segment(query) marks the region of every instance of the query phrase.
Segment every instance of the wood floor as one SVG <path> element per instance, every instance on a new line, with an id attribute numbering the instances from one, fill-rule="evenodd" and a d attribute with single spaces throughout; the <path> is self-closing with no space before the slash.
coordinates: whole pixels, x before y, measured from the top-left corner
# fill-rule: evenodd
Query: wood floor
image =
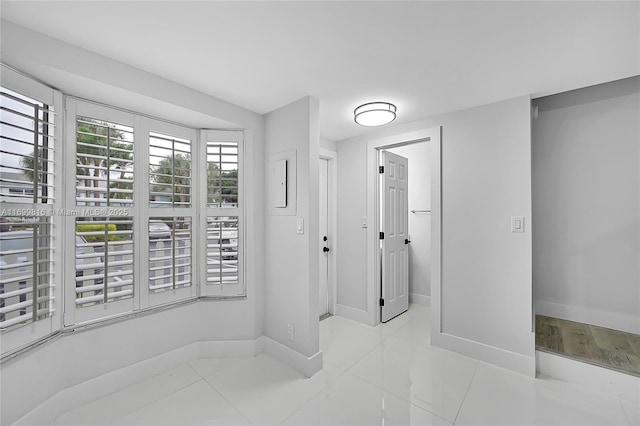
<path id="1" fill-rule="evenodd" d="M 636 376 L 640 376 L 640 335 L 560 319 L 536 315 L 536 348 L 543 351 L 555 353 Z"/>

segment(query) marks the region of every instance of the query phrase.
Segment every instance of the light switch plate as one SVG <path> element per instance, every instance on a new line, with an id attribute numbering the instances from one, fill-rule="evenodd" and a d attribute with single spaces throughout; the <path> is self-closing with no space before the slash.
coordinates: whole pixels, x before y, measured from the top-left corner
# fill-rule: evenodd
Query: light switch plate
<path id="1" fill-rule="evenodd" d="M 368 226 L 367 216 L 362 216 L 361 224 L 362 228 L 367 228 Z"/>
<path id="2" fill-rule="evenodd" d="M 511 232 L 514 233 L 524 233 L 525 231 L 525 220 L 524 216 L 512 216 L 511 219 Z"/>
<path id="3" fill-rule="evenodd" d="M 304 219 L 302 218 L 298 218 L 296 224 L 296 233 L 299 234 L 304 234 Z"/>

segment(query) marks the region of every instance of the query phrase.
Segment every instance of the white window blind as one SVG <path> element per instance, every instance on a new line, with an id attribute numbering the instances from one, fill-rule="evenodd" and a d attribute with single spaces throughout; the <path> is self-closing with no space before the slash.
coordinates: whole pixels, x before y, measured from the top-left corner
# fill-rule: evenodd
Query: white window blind
<path id="1" fill-rule="evenodd" d="M 132 298 L 134 293 L 134 267 L 133 218 L 129 217 L 118 218 L 102 217 L 85 217 L 76 219 L 75 245 L 75 268 L 76 274 L 75 283 L 75 304 L 80 308 Z"/>
<path id="2" fill-rule="evenodd" d="M 150 132 L 149 145 L 150 207 L 187 207 L 191 205 L 192 181 L 191 140 L 179 138 L 159 133 Z"/>
<path id="3" fill-rule="evenodd" d="M 239 163 L 238 154 L 238 143 L 234 141 L 207 141 L 206 149 L 207 167 L 207 206 L 215 208 L 231 208 L 238 207 L 238 167 Z"/>
<path id="4" fill-rule="evenodd" d="M 177 217 L 169 218 L 151 217 L 149 221 L 149 290 L 153 292 L 159 292 L 192 286 L 192 221 L 190 217 Z"/>
<path id="5" fill-rule="evenodd" d="M 2 142 L 0 150 L 0 202 L 5 203 L 40 204 L 52 204 L 54 199 L 54 114 L 51 107 L 43 103 L 0 86 L 0 134 Z"/>
<path id="6" fill-rule="evenodd" d="M 134 158 L 133 127 L 82 116 L 77 116 L 76 123 L 76 205 L 81 206 L 127 206 L 132 205 L 134 197 Z"/>
<path id="7" fill-rule="evenodd" d="M 52 237 L 51 233 L 52 227 L 48 217 L 24 217 L 12 218 L 11 227 L 0 233 L 0 328 L 4 330 L 13 326 L 43 319 L 53 313 L 53 289 L 52 264 L 53 260 L 51 243 Z"/>
<path id="8" fill-rule="evenodd" d="M 0 87 L 0 271 L 0 329 L 4 330 L 50 317 L 54 313 L 52 219 L 55 188 L 54 137 L 54 114 L 52 106 L 5 87 Z M 10 80 L 14 80 L 14 76 L 9 72 Z"/>
<path id="9" fill-rule="evenodd" d="M 238 255 L 239 251 L 238 238 L 238 217 L 215 217 L 209 216 L 207 219 L 206 245 L 207 255 L 207 284 L 238 284 L 239 277 L 238 270 Z"/>
<path id="10" fill-rule="evenodd" d="M 206 216 L 205 220 L 206 232 L 205 246 L 206 264 L 205 285 L 203 291 L 204 295 L 223 296 L 236 296 L 245 294 L 243 271 L 243 239 L 242 200 L 240 191 L 242 186 L 242 153 L 243 133 L 238 131 L 220 131 L 208 130 L 203 132 L 206 152 Z"/>

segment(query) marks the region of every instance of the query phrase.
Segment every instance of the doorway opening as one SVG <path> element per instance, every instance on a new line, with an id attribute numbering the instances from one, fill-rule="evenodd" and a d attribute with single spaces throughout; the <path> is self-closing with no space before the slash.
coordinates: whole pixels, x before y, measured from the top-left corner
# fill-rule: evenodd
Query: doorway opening
<path id="1" fill-rule="evenodd" d="M 389 263 L 385 266 L 383 245 L 387 240 L 388 232 L 382 218 L 388 219 L 392 215 L 383 213 L 384 199 L 384 186 L 380 173 L 381 159 L 385 150 L 407 158 L 408 152 L 419 147 L 428 147 L 430 152 L 421 158 L 409 158 L 408 175 L 414 169 L 421 177 L 408 177 L 408 194 L 412 187 L 423 197 L 411 204 L 411 196 L 407 195 L 408 205 L 398 210 L 409 222 L 409 218 L 422 222 L 422 230 L 414 232 L 408 224 L 406 235 L 396 242 L 407 247 L 409 270 L 407 277 L 406 300 L 411 302 L 431 306 L 432 329 L 440 331 L 440 279 L 441 261 L 440 164 L 440 126 L 367 142 L 367 180 L 369 187 L 368 191 L 367 212 L 369 224 L 368 235 L 368 304 L 369 324 L 374 326 L 393 317 L 393 313 L 384 316 L 382 303 L 386 308 L 390 292 L 385 288 L 384 275 L 393 269 Z M 419 241 L 429 260 L 426 264 L 415 261 L 411 254 Z M 395 295 L 404 295 L 400 287 L 396 286 Z M 403 277 L 398 277 L 394 283 L 402 282 Z M 381 240 L 381 231 L 385 233 L 385 240 Z M 425 260 L 424 255 L 415 257 Z M 414 270 L 413 266 L 418 266 L 418 271 Z M 395 267 L 395 273 L 400 272 Z"/>

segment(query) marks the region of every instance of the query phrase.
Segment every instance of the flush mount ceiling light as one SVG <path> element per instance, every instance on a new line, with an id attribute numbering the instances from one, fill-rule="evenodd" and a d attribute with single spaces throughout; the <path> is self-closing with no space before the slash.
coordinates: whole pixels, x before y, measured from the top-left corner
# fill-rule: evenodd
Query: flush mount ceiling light
<path id="1" fill-rule="evenodd" d="M 365 126 L 378 126 L 390 123 L 396 118 L 396 106 L 387 102 L 372 102 L 361 105 L 354 110 L 354 121 L 358 124 Z"/>

